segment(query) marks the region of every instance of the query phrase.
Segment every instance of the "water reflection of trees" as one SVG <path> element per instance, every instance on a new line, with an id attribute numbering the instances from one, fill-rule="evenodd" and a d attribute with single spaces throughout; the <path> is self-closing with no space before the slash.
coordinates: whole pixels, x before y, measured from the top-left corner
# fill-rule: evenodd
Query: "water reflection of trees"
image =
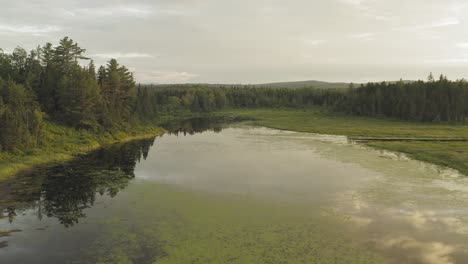
<path id="1" fill-rule="evenodd" d="M 186 120 L 178 121 L 173 121 L 162 124 L 164 128 L 169 131 L 170 134 L 174 134 L 176 135 L 183 134 L 184 136 L 188 134 L 191 135 L 209 130 L 213 131 L 217 133 L 221 132 L 224 124 L 228 121 L 224 118 L 220 117 L 221 118 L 194 118 Z"/>
<path id="2" fill-rule="evenodd" d="M 97 194 L 113 197 L 121 190 L 125 188 L 134 177 L 134 170 L 137 163 L 142 159 L 146 159 L 150 148 L 154 144 L 154 139 L 127 143 L 110 147 L 67 163 L 46 168 L 35 169 L 33 173 L 20 175 L 13 179 L 0 182 L 0 209 L 2 213 L 0 218 L 7 217 L 11 223 L 22 211 L 30 209 L 36 210 L 37 215 L 40 219 L 46 216 L 58 219 L 64 226 L 68 227 L 78 223 L 80 219 L 86 217 L 84 209 L 92 207 L 95 202 Z M 200 133 L 207 130 L 211 130 L 217 133 L 221 131 L 225 122 L 243 121 L 237 118 L 196 118 L 182 121 L 164 123 L 164 128 L 172 134 L 191 134 Z"/>
<path id="3" fill-rule="evenodd" d="M 28 175 L 23 175 L 0 184 L 0 204 L 4 215 L 13 221 L 18 212 L 27 209 L 37 210 L 37 214 L 40 219 L 44 216 L 57 218 L 64 226 L 68 227 L 78 223 L 79 219 L 86 216 L 83 210 L 93 206 L 96 199 L 96 194 L 114 196 L 128 185 L 129 181 L 135 177 L 134 172 L 135 166 L 142 158 L 146 159 L 155 139 L 132 142 L 107 148 L 68 163 L 47 168 L 39 169 Z"/>

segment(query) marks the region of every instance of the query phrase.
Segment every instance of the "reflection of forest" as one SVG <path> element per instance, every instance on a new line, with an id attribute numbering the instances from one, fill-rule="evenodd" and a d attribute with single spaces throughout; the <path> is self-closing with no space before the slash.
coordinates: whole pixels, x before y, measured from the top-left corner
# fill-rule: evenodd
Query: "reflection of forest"
<path id="1" fill-rule="evenodd" d="M 4 217 L 8 217 L 10 222 L 14 221 L 16 215 L 21 211 L 27 209 L 35 209 L 39 218 L 44 216 L 57 218 L 64 226 L 68 227 L 78 223 L 79 219 L 85 217 L 83 210 L 92 206 L 96 198 L 96 194 L 114 196 L 128 185 L 129 181 L 135 177 L 134 170 L 136 165 L 142 158 L 146 159 L 150 148 L 154 142 L 154 138 L 114 146 L 93 153 L 68 163 L 46 168 L 40 168 L 31 173 L 0 183 L 0 204 Z"/>
<path id="2" fill-rule="evenodd" d="M 153 145 L 155 138 L 146 140 L 137 141 L 116 145 L 100 150 L 67 163 L 50 167 L 36 169 L 31 173 L 26 173 L 9 180 L 0 183 L 0 208 L 2 212 L 1 218 L 8 218 L 10 222 L 14 221 L 16 215 L 24 210 L 31 209 L 37 210 L 37 214 L 40 219 L 44 216 L 57 218 L 64 226 L 68 227 L 78 223 L 79 219 L 87 216 L 82 210 L 93 206 L 97 194 L 113 197 L 128 185 L 129 181 L 135 177 L 134 170 L 136 165 L 142 158 L 146 160 L 150 147 Z M 166 123 L 164 127 L 172 133 L 177 135 L 181 133 L 190 135 L 208 130 L 218 132 L 222 131 L 222 125 L 227 121 L 223 118 L 196 118 L 182 121 Z"/>
<path id="3" fill-rule="evenodd" d="M 162 125 L 171 134 L 180 135 L 178 134 L 188 135 L 186 134 L 192 135 L 196 133 L 200 133 L 209 130 L 213 131 L 217 133 L 221 132 L 223 128 L 223 125 L 229 122 L 237 121 L 241 121 L 240 119 L 236 118 L 227 119 L 223 117 L 216 118 L 214 117 L 212 118 L 194 118 L 186 120 L 180 121 L 174 121 L 168 122 Z"/>

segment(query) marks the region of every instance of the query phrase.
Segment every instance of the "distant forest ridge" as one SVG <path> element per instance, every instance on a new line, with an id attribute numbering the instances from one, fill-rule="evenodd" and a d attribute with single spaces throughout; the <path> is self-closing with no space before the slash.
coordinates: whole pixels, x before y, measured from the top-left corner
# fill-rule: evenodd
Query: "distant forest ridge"
<path id="1" fill-rule="evenodd" d="M 282 88 L 287 88 L 294 89 L 311 87 L 323 89 L 336 89 L 345 88 L 349 87 L 350 83 L 340 82 L 328 82 L 313 80 L 310 80 L 306 81 L 283 82 L 270 83 L 255 85 L 261 87 Z"/>
<path id="2" fill-rule="evenodd" d="M 226 88 L 233 87 L 237 87 L 274 88 L 279 88 L 296 89 L 307 88 L 330 89 L 344 89 L 349 87 L 352 82 L 331 82 L 312 80 L 307 80 L 305 81 L 279 82 L 268 83 L 258 84 L 214 84 L 210 83 L 176 84 L 143 84 L 146 86 L 164 87 L 164 88 L 177 86 L 180 87 L 222 87 Z M 416 81 L 408 80 L 403 80 L 404 83 L 411 83 Z M 400 81 L 385 81 L 388 83 L 395 83 Z M 359 86 L 363 83 L 352 83 L 356 86 Z"/>

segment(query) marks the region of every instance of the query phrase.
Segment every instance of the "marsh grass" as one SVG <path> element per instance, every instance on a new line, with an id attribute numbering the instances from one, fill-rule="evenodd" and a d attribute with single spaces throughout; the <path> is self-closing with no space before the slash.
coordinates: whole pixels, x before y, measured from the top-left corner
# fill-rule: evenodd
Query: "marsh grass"
<path id="1" fill-rule="evenodd" d="M 395 120 L 352 116 L 328 111 L 323 108 L 299 109 L 236 109 L 216 113 L 222 115 L 234 115 L 245 117 L 255 118 L 254 124 L 277 129 L 336 135 L 344 135 L 352 137 L 391 137 L 446 138 L 463 138 L 468 137 L 468 125 L 456 125 L 445 123 L 418 123 Z M 405 153 L 416 159 L 456 169 L 468 176 L 468 142 L 370 142 L 366 145 L 376 148 Z"/>

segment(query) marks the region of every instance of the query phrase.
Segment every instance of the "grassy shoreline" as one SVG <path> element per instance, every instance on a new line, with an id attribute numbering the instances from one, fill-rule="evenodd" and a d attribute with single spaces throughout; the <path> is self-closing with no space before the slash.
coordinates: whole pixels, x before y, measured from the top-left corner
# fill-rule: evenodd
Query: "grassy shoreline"
<path id="1" fill-rule="evenodd" d="M 345 115 L 334 112 L 330 112 L 322 108 L 302 109 L 295 109 L 234 109 L 217 112 L 216 115 L 233 115 L 255 119 L 254 124 L 270 128 L 293 131 L 337 135 L 343 135 L 351 137 L 370 137 L 389 138 L 394 137 L 409 138 L 413 137 L 430 138 L 462 138 L 468 136 L 468 126 L 464 125 L 421 123 L 408 122 L 396 120 L 361 117 Z M 455 169 L 468 176 L 468 142 L 368 142 L 363 144 L 374 148 L 404 153 L 415 159 Z"/>
<path id="2" fill-rule="evenodd" d="M 98 132 L 97 133 L 84 130 L 78 130 L 52 122 L 46 121 L 44 128 L 44 141 L 42 145 L 32 149 L 11 152 L 0 152 L 0 181 L 8 179 L 22 172 L 26 172 L 39 166 L 50 165 L 63 162 L 68 161 L 79 156 L 87 154 L 95 150 L 114 144 L 149 138 L 164 134 L 166 131 L 158 125 L 168 121 L 174 121 L 197 117 L 206 117 L 212 115 L 205 113 L 193 113 L 186 111 L 158 116 L 158 119 L 151 124 L 143 125 L 139 125 L 126 131 Z"/>
<path id="3" fill-rule="evenodd" d="M 165 132 L 162 128 L 155 126 L 148 125 L 135 127 L 130 130 L 123 132 L 121 131 L 112 133 L 106 132 L 94 133 L 82 130 L 78 130 L 48 122 L 46 122 L 44 127 L 45 143 L 40 146 L 35 148 L 11 153 L 3 152 L 0 153 L 0 181 L 10 178 L 19 173 L 33 169 L 34 167 L 68 161 L 78 156 L 86 154 L 103 147 L 117 143 L 122 143 L 136 140 L 149 138 L 161 135 Z"/>

